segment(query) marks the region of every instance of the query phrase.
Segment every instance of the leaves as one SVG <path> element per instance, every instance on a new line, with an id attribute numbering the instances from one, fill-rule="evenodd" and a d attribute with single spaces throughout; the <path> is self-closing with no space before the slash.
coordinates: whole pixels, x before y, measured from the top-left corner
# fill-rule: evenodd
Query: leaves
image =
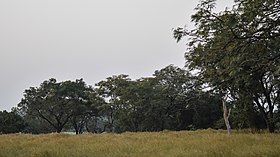
<path id="1" fill-rule="evenodd" d="M 94 92 L 92 88 L 87 86 L 82 79 L 74 81 L 55 82 L 57 81 L 53 78 L 43 82 L 39 87 L 32 87 L 26 90 L 25 91 L 24 97 L 21 101 L 18 106 L 21 111 L 27 115 L 32 115 L 30 116 L 38 117 L 50 124 L 57 132 L 61 132 L 65 125 L 72 119 L 77 120 L 78 117 L 83 119 L 88 113 L 88 107 L 92 110 L 91 105 L 93 103 L 92 99 L 92 95 Z"/>
<path id="2" fill-rule="evenodd" d="M 235 4 L 231 10 L 227 10 L 217 13 L 213 11 L 215 1 L 211 0 L 204 0 L 196 8 L 197 12 L 192 16 L 192 20 L 195 24 L 196 28 L 188 34 L 183 34 L 184 30 L 180 29 L 181 34 L 180 39 L 184 36 L 188 36 L 190 39 L 188 52 L 186 52 L 186 56 L 187 64 L 190 69 L 199 70 L 199 77 L 214 88 L 222 90 L 222 92 L 229 91 L 238 95 L 233 97 L 240 97 L 240 91 L 244 90 L 250 95 L 257 97 L 254 101 L 256 106 L 258 104 L 259 108 L 263 112 L 267 122 L 273 117 L 274 107 L 275 103 L 271 103 L 271 97 L 276 94 L 278 89 L 271 87 L 280 87 L 275 81 L 279 79 L 279 75 L 275 75 L 280 70 L 277 70 L 279 65 L 280 57 L 279 59 L 280 50 L 279 46 L 280 42 L 279 38 L 280 36 L 280 12 L 279 8 L 280 0 L 271 0 L 267 1 L 257 0 L 236 0 Z M 268 112 L 271 117 L 266 117 Z M 268 105 L 270 109 L 264 109 Z M 273 78 L 269 80 L 264 78 Z"/>

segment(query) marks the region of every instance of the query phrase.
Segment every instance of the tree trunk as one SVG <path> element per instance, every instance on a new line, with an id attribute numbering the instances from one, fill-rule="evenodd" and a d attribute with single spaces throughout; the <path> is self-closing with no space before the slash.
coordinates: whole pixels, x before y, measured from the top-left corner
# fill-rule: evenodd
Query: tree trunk
<path id="1" fill-rule="evenodd" d="M 63 128 L 64 127 L 57 127 L 56 130 L 57 133 L 61 133 Z"/>
<path id="2" fill-rule="evenodd" d="M 84 125 L 84 121 L 82 121 L 81 123 L 80 121 L 79 128 L 79 134 L 83 134 Z"/>
<path id="3" fill-rule="evenodd" d="M 73 119 L 72 124 L 75 130 L 76 135 L 80 134 L 79 133 L 79 130 L 76 122 L 75 122 Z"/>
<path id="4" fill-rule="evenodd" d="M 271 133 L 274 133 L 275 131 L 274 115 L 273 114 L 273 107 L 271 103 L 269 105 L 269 111 L 267 112 L 266 113 L 265 109 L 260 102 L 259 103 L 258 97 L 254 97 L 254 102 L 257 104 L 258 108 L 261 112 L 266 123 L 268 131 Z"/>
<path id="5" fill-rule="evenodd" d="M 274 133 L 275 132 L 275 128 L 274 123 L 270 123 L 272 124 L 269 124 L 268 129 L 270 133 Z"/>
<path id="6" fill-rule="evenodd" d="M 268 131 L 271 133 L 274 133 L 275 131 L 275 125 L 273 115 L 273 111 L 270 111 L 268 115 L 267 124 Z"/>
<path id="7" fill-rule="evenodd" d="M 222 99 L 223 111 L 223 117 L 225 122 L 225 126 L 226 124 L 228 134 L 232 133 L 231 132 L 231 127 L 229 122 L 229 118 L 231 110 L 231 109 L 228 110 L 226 106 L 226 98 L 224 98 Z"/>

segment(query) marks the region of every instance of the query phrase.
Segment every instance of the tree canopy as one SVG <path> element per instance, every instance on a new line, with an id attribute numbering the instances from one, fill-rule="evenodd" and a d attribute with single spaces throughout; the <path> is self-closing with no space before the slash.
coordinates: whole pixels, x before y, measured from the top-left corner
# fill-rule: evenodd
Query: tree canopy
<path id="1" fill-rule="evenodd" d="M 0 111 L 0 133 L 16 133 L 20 132 L 24 129 L 25 125 L 25 123 L 22 117 L 15 112 L 17 111 L 6 112 L 8 111 Z"/>
<path id="2" fill-rule="evenodd" d="M 187 66 L 192 70 L 197 70 L 202 80 L 215 90 L 230 94 L 234 100 L 244 99 L 248 99 L 252 102 L 246 105 L 254 104 L 262 114 L 270 132 L 274 132 L 274 127 L 275 121 L 273 115 L 279 104 L 279 92 L 280 44 L 280 8 L 280 0 L 270 0 L 266 1 L 258 0 L 236 0 L 233 7 L 217 13 L 214 11 L 215 5 L 215 0 L 203 0 L 196 8 L 196 13 L 192 16 L 192 20 L 195 24 L 195 29 L 189 30 L 182 28 L 178 28 L 174 30 L 174 36 L 179 42 L 183 36 L 189 36 L 188 50 L 185 54 L 186 62 Z"/>
<path id="3" fill-rule="evenodd" d="M 87 85 L 81 78 L 74 81 L 66 81 L 58 82 L 53 78 L 42 82 L 39 87 L 31 87 L 25 90 L 23 98 L 16 109 L 18 115 L 23 118 L 26 124 L 24 132 L 41 133 L 51 132 L 74 131 L 79 134 L 85 131 L 99 133 L 103 132 L 150 131 L 196 129 L 212 127 L 216 127 L 216 122 L 221 119 L 221 109 L 217 102 L 219 101 L 218 97 L 215 93 L 205 92 L 197 82 L 197 79 L 185 70 L 171 64 L 160 70 L 156 70 L 152 77 L 141 78 L 136 80 L 130 79 L 128 75 L 118 75 L 109 77 L 92 86 Z"/>
<path id="4" fill-rule="evenodd" d="M 92 94 L 93 90 L 85 84 L 85 83 L 82 79 L 74 81 L 70 81 L 58 82 L 53 78 L 43 82 L 39 87 L 31 87 L 25 91 L 24 97 L 21 101 L 18 106 L 22 113 L 33 116 L 34 117 L 38 117 L 44 120 L 52 126 L 57 132 L 61 132 L 65 125 L 70 121 L 71 121 L 76 131 L 79 132 L 79 125 L 84 125 L 85 116 L 89 113 L 87 109 L 91 107 L 91 98 L 90 94 Z"/>

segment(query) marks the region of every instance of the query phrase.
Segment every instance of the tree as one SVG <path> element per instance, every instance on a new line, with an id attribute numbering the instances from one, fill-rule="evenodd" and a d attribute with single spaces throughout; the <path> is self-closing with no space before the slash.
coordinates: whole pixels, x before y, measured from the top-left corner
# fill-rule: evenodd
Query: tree
<path id="1" fill-rule="evenodd" d="M 266 125 L 264 119 L 263 119 L 261 114 L 258 110 L 257 106 L 254 105 L 254 103 L 250 97 L 246 94 L 241 93 L 239 98 L 233 102 L 231 103 L 234 104 L 234 108 L 232 108 L 232 112 L 231 117 L 232 127 L 238 129 L 250 128 L 252 131 L 256 131 L 261 129 L 265 129 L 266 127 Z"/>
<path id="2" fill-rule="evenodd" d="M 19 109 L 26 113 L 26 114 L 31 115 L 35 117 L 39 117 L 44 120 L 48 122 L 58 133 L 62 131 L 63 128 L 69 120 L 73 113 L 72 112 L 72 108 L 68 101 L 66 96 L 62 94 L 64 93 L 63 89 L 61 89 L 62 83 L 57 83 L 56 79 L 51 79 L 43 82 L 40 86 L 41 87 L 34 88 L 36 87 L 31 87 L 25 91 L 24 97 L 18 105 Z"/>
<path id="3" fill-rule="evenodd" d="M 88 132 L 93 132 L 95 133 L 102 132 L 102 130 L 100 127 L 99 123 L 100 123 L 102 118 L 100 114 L 103 105 L 106 104 L 104 99 L 99 95 L 97 89 L 95 89 L 91 92 L 87 94 L 89 94 L 89 99 L 90 105 L 88 106 L 88 110 L 85 115 L 85 127 Z"/>
<path id="4" fill-rule="evenodd" d="M 128 86 L 124 87 L 122 90 L 120 103 L 121 103 L 123 107 L 119 109 L 118 114 L 119 123 L 119 127 L 122 132 L 127 131 L 131 131 L 135 132 L 142 131 L 146 130 L 145 124 L 144 122 L 147 118 L 150 101 L 149 97 L 151 96 L 149 88 L 150 89 L 152 89 L 152 86 L 145 84 L 151 79 L 145 78 L 129 82 Z"/>
<path id="5" fill-rule="evenodd" d="M 120 99 L 121 93 L 121 92 L 124 88 L 128 86 L 129 81 L 132 80 L 127 76 L 129 75 L 122 75 L 124 74 L 116 76 L 109 77 L 105 80 L 101 81 L 100 82 L 96 84 L 98 94 L 107 102 L 103 104 L 103 105 L 99 107 L 101 113 L 106 121 L 104 131 L 107 127 L 108 128 L 110 132 L 115 132 L 117 120 L 118 112 L 120 109 L 124 107 L 120 102 L 121 98 Z"/>
<path id="6" fill-rule="evenodd" d="M 23 118 L 14 111 L 8 112 L 4 110 L 5 111 L 0 111 L 0 133 L 16 133 L 20 132 L 24 129 L 25 125 Z"/>
<path id="7" fill-rule="evenodd" d="M 231 108 L 228 109 L 226 103 L 226 97 L 222 98 L 223 113 L 224 120 L 225 122 L 228 134 L 232 133 L 231 132 L 231 128 L 229 120 L 230 115 L 231 111 Z"/>
<path id="8" fill-rule="evenodd" d="M 171 65 L 170 65 L 162 69 L 155 71 L 153 77 L 148 78 L 144 78 L 129 82 L 128 86 L 122 88 L 119 102 L 123 107 L 118 109 L 118 125 L 122 131 L 161 131 L 166 129 L 171 130 L 181 130 L 191 128 L 190 126 L 197 128 L 204 128 L 213 127 L 215 122 L 222 117 L 221 111 L 217 105 L 217 101 L 220 102 L 215 95 L 208 92 L 203 92 L 197 84 L 195 77 L 191 76 L 191 74 L 181 68 Z"/>
<path id="9" fill-rule="evenodd" d="M 257 106 L 260 113 L 262 113 L 264 119 L 270 132 L 274 132 L 275 128 L 274 112 L 279 104 L 280 70 L 280 39 L 279 41 L 280 33 L 280 4 L 279 0 L 270 0 L 266 1 L 258 0 L 235 0 L 235 5 L 230 9 L 217 13 L 214 12 L 215 4 L 215 0 L 203 0 L 196 8 L 196 13 L 192 16 L 192 20 L 195 24 L 196 28 L 190 31 L 183 28 L 178 28 L 174 30 L 174 37 L 179 41 L 184 36 L 190 37 L 189 48 L 185 55 L 188 67 L 193 70 L 196 69 L 202 79 L 206 83 L 214 90 L 218 90 L 223 93 L 227 93 L 236 100 L 241 98 L 244 93 L 249 97 L 253 105 Z"/>
<path id="10" fill-rule="evenodd" d="M 188 92 L 192 91 L 193 88 L 195 88 L 195 82 L 193 78 L 190 73 L 187 72 L 187 71 L 173 65 L 170 65 L 160 70 L 155 71 L 154 75 L 157 82 L 157 86 L 161 88 L 159 94 L 160 92 L 161 107 L 160 107 L 162 111 L 160 112 L 162 116 L 161 117 L 161 130 L 166 129 L 173 129 L 177 127 L 179 121 L 178 117 L 182 114 L 182 110 L 186 110 L 187 99 L 189 99 L 187 95 L 188 95 Z M 165 126 L 167 124 L 165 123 L 169 123 L 169 127 Z"/>
<path id="11" fill-rule="evenodd" d="M 189 97 L 188 104 L 188 105 L 186 109 L 192 111 L 194 115 L 193 116 L 193 120 L 192 124 L 194 129 L 201 129 L 214 128 L 217 121 L 219 121 L 222 117 L 222 108 L 220 98 L 220 94 L 214 93 L 215 92 L 204 91 L 201 89 L 197 88 L 189 92 L 188 99 Z"/>
<path id="12" fill-rule="evenodd" d="M 63 92 L 62 95 L 64 95 L 67 100 L 68 100 L 68 104 L 72 106 L 72 115 L 70 119 L 70 121 L 75 130 L 76 134 L 82 134 L 88 119 L 92 116 L 96 115 L 97 114 L 97 110 L 96 108 L 99 102 L 97 102 L 98 98 L 95 92 L 91 86 L 87 86 L 85 82 L 81 79 L 79 79 L 75 81 L 66 81 L 62 83 L 61 88 Z"/>
<path id="13" fill-rule="evenodd" d="M 130 82 L 128 86 L 122 90 L 121 103 L 123 104 L 123 108 L 121 108 L 120 113 L 118 117 L 120 121 L 120 127 L 125 131 L 158 131 L 162 130 L 162 120 L 163 114 L 165 109 L 163 108 L 164 102 L 162 101 L 164 98 L 161 93 L 162 89 L 157 83 L 156 79 L 152 77 L 143 78 Z"/>
<path id="14" fill-rule="evenodd" d="M 87 108 L 90 104 L 89 96 L 92 91 L 92 89 L 86 85 L 82 79 L 74 81 L 70 81 L 58 82 L 52 78 L 52 79 L 45 81 L 38 87 L 31 87 L 25 91 L 24 97 L 21 101 L 18 106 L 19 110 L 26 115 L 42 119 L 51 125 L 56 131 L 56 132 L 60 133 L 66 124 L 71 121 L 76 132 L 80 132 L 81 127 L 82 128 L 84 117 L 87 112 Z"/>

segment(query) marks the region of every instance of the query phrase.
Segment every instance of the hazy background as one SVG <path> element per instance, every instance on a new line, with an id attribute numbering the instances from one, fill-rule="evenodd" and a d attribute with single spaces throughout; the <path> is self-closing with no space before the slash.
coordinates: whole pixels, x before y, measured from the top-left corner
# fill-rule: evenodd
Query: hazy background
<path id="1" fill-rule="evenodd" d="M 17 105 L 23 95 L 24 90 L 32 86 L 39 86 L 41 82 L 53 77 L 60 81 L 65 80 L 83 78 L 87 84 L 93 85 L 109 76 L 120 74 L 127 74 L 134 79 L 151 76 L 153 72 L 171 64 L 183 67 L 184 63 L 185 41 L 177 44 L 172 36 L 172 28 L 186 25 L 191 28 L 190 17 L 199 1 L 200 0 L 0 0 L 0 88 L 0 110 L 9 110 Z M 217 0 L 218 8 L 224 8 L 226 4 L 231 4 L 233 0 Z"/>

